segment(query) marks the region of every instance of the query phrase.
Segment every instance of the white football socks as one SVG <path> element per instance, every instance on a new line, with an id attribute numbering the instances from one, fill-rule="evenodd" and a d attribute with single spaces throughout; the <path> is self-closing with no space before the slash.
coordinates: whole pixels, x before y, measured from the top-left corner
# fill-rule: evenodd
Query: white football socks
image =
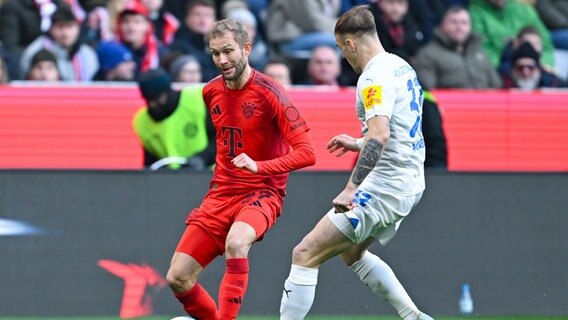
<path id="1" fill-rule="evenodd" d="M 358 275 L 362 282 L 368 286 L 372 291 L 389 303 L 395 308 L 401 318 L 405 320 L 417 320 L 420 312 L 409 296 L 400 282 L 399 282 L 391 268 L 382 260 L 377 256 L 367 251 L 363 254 L 363 258 L 351 265 L 350 268 Z"/>
<path id="2" fill-rule="evenodd" d="M 280 312 L 280 320 L 300 320 L 304 319 L 313 304 L 317 282 L 318 274 L 319 269 L 307 268 L 292 264 L 289 276 L 284 285 L 284 289 L 281 301 Z"/>

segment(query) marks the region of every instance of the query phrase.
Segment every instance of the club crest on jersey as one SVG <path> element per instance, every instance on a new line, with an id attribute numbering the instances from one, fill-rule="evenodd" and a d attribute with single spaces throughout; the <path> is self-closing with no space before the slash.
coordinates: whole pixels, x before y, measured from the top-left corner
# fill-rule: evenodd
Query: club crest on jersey
<path id="1" fill-rule="evenodd" d="M 252 102 L 246 102 L 242 105 L 243 115 L 246 119 L 249 119 L 253 117 L 256 107 Z"/>
<path id="2" fill-rule="evenodd" d="M 371 108 L 375 105 L 381 105 L 382 103 L 382 86 L 378 86 L 374 85 L 373 86 L 369 86 L 363 89 L 362 94 L 363 101 L 365 110 L 369 110 Z"/>

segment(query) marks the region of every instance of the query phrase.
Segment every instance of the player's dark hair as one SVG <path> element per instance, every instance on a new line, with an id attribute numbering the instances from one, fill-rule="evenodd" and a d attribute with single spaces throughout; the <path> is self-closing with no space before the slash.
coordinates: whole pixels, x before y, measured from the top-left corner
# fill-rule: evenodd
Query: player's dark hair
<path id="1" fill-rule="evenodd" d="M 209 33 L 209 39 L 211 39 L 222 36 L 228 32 L 232 33 L 235 41 L 239 44 L 240 48 L 243 48 L 245 43 L 248 41 L 248 33 L 246 27 L 240 22 L 236 20 L 232 19 L 225 19 L 218 21 L 214 24 Z"/>
<path id="2" fill-rule="evenodd" d="M 337 21 L 335 25 L 335 34 L 340 35 L 352 34 L 358 36 L 365 34 L 370 35 L 377 34 L 375 20 L 372 13 L 369 9 L 369 5 L 360 5 L 352 8 L 343 14 Z"/>

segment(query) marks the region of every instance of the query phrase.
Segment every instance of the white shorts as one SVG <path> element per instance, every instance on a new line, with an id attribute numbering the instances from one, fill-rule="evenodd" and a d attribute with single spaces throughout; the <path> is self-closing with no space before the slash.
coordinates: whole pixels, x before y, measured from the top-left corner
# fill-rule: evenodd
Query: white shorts
<path id="1" fill-rule="evenodd" d="M 347 237 L 356 244 L 361 243 L 369 237 L 374 237 L 384 246 L 391 240 L 396 233 L 401 222 L 419 202 L 422 196 L 423 192 L 409 196 L 398 196 L 382 193 L 375 194 L 363 193 L 362 197 L 358 190 L 355 201 L 356 207 L 350 211 L 342 213 L 335 213 L 333 208 L 327 214 L 334 225 Z"/>

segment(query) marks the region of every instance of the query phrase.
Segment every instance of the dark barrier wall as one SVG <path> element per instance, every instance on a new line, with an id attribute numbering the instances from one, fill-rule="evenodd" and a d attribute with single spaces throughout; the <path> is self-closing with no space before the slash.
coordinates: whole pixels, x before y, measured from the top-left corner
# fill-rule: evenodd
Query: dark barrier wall
<path id="1" fill-rule="evenodd" d="M 171 316 L 183 314 L 163 281 L 173 250 L 184 227 L 183 221 L 188 210 L 198 205 L 208 186 L 209 174 L 87 171 L 0 171 L 0 246 L 0 316 L 118 315 L 131 316 L 150 313 Z M 385 249 L 378 246 L 372 249 L 391 265 L 418 305 L 434 315 L 456 315 L 461 283 L 470 283 L 477 313 L 484 315 L 567 315 L 568 216 L 566 209 L 568 186 L 566 174 L 478 174 L 429 172 L 427 176 L 428 189 L 420 205 L 407 219 L 392 242 Z M 343 188 L 347 173 L 299 173 L 291 176 L 284 214 L 265 239 L 251 250 L 251 279 L 242 314 L 277 314 L 283 282 L 288 272 L 292 248 L 328 208 L 332 198 Z M 322 267 L 313 314 L 394 314 L 389 305 L 375 297 L 337 258 Z M 203 273 L 202 283 L 215 297 L 224 266 L 221 258 Z M 143 298 L 151 298 L 151 304 L 140 304 Z"/>

